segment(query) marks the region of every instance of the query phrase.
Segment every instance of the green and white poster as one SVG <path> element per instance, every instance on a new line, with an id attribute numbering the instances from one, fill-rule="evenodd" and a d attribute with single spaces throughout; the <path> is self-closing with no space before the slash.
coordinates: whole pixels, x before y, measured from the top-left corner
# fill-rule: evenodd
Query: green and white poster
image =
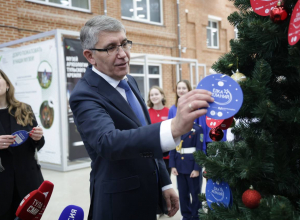
<path id="1" fill-rule="evenodd" d="M 54 39 L 15 48 L 0 53 L 0 67 L 8 76 L 15 87 L 15 96 L 20 101 L 29 104 L 33 110 L 39 126 L 43 128 L 45 140 L 45 145 L 38 153 L 38 157 L 41 162 L 46 162 L 56 164 L 61 164 L 60 131 L 59 96 L 59 90 L 57 56 L 56 48 Z"/>

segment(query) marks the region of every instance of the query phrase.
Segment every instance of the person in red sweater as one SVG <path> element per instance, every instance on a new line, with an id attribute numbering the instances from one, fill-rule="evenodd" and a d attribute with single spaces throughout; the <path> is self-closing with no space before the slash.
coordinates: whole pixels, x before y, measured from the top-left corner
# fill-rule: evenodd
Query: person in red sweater
<path id="1" fill-rule="evenodd" d="M 152 86 L 150 90 L 148 95 L 148 99 L 147 104 L 149 108 L 150 109 L 148 109 L 152 125 L 154 123 L 157 123 L 168 119 L 169 108 L 165 107 L 166 101 L 165 95 L 163 90 L 158 86 Z M 168 170 L 169 174 L 171 173 L 171 169 L 169 167 L 169 155 L 165 157 L 163 157 L 163 158 L 165 162 L 167 170 Z"/>
<path id="2" fill-rule="evenodd" d="M 148 95 L 148 99 L 147 103 L 149 108 L 148 110 L 150 115 L 150 117 L 152 124 L 160 122 L 168 119 L 168 114 L 169 110 L 166 106 L 165 108 L 166 101 L 164 93 L 162 89 L 158 86 L 152 86 L 150 90 Z"/>

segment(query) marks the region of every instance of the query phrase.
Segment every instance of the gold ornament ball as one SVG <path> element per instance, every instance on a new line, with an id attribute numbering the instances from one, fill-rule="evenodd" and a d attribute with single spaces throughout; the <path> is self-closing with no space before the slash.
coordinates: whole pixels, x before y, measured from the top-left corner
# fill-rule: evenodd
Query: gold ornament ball
<path id="1" fill-rule="evenodd" d="M 246 80 L 246 76 L 243 74 L 239 72 L 234 73 L 231 77 L 233 79 L 237 82 L 238 82 L 238 83 Z"/>

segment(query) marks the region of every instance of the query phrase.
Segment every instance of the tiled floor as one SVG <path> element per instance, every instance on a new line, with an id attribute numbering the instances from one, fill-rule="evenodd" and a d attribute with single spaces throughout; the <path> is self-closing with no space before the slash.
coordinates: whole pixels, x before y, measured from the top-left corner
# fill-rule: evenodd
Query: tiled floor
<path id="1" fill-rule="evenodd" d="M 73 171 L 65 172 L 61 172 L 43 169 L 42 170 L 43 176 L 45 180 L 51 181 L 54 185 L 54 189 L 50 200 L 43 215 L 42 220 L 57 220 L 65 207 L 69 205 L 76 205 L 81 207 L 84 211 L 85 220 L 88 213 L 90 201 L 89 192 L 89 176 L 90 168 L 84 168 L 86 169 L 81 169 Z"/>
<path id="2" fill-rule="evenodd" d="M 54 185 L 54 190 L 50 200 L 44 214 L 43 215 L 42 220 L 54 220 L 58 219 L 61 213 L 66 206 L 71 205 L 76 205 L 81 207 L 84 211 L 84 215 L 86 220 L 88 212 L 90 203 L 89 190 L 89 178 L 90 168 L 85 168 L 77 170 L 66 172 L 61 172 L 43 169 L 42 170 L 43 175 L 45 180 L 51 181 Z M 178 211 L 174 217 L 170 218 L 167 216 L 163 216 L 158 219 L 160 220 L 167 220 L 165 219 L 174 220 L 181 220 L 180 210 Z M 171 179 L 175 190 L 177 189 L 176 180 L 175 176 L 171 175 Z"/>

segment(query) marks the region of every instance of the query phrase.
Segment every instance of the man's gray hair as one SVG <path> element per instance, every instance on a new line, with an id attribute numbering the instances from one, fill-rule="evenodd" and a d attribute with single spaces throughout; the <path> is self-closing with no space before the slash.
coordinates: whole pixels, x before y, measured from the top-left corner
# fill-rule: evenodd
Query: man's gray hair
<path id="1" fill-rule="evenodd" d="M 126 33 L 125 27 L 123 25 L 120 21 L 114 18 L 108 16 L 102 15 L 100 15 L 92 18 L 85 23 L 80 32 L 80 37 L 81 43 L 83 50 L 88 49 L 94 48 L 98 41 L 99 34 L 102 32 L 119 32 L 123 30 Z"/>

